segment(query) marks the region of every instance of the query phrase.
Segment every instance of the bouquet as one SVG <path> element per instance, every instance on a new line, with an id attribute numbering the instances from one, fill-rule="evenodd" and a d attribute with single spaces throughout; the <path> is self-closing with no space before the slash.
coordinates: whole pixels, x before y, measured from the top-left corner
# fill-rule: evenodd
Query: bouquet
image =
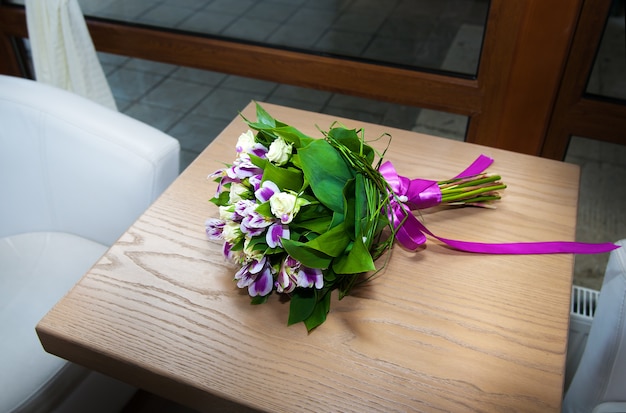
<path id="1" fill-rule="evenodd" d="M 483 206 L 500 198 L 497 191 L 504 189 L 500 176 L 482 173 L 491 160 L 483 156 L 465 171 L 453 179 L 438 182 L 398 176 L 390 162 L 383 162 L 384 153 L 379 153 L 369 145 L 362 130 L 348 129 L 335 123 L 317 139 L 307 136 L 295 128 L 275 119 L 257 104 L 256 109 L 257 120 L 253 122 L 243 118 L 250 129 L 238 138 L 235 161 L 209 176 L 217 181 L 217 191 L 211 201 L 219 207 L 219 218 L 208 219 L 205 224 L 208 237 L 223 242 L 223 255 L 239 267 L 234 276 L 238 287 L 247 289 L 253 304 L 262 304 L 274 292 L 288 297 L 290 301 L 288 324 L 303 322 L 309 332 L 325 321 L 330 308 L 332 290 L 338 290 L 339 299 L 350 293 L 353 287 L 375 276 L 385 265 L 377 265 L 377 260 L 392 248 L 396 240 L 405 247 L 414 249 L 425 241 L 425 233 L 430 234 L 410 211 L 440 205 L 466 205 Z"/>

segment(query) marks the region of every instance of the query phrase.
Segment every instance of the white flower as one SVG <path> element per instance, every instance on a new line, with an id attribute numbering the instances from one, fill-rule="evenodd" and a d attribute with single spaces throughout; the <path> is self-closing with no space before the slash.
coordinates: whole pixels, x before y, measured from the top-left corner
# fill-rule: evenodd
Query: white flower
<path id="1" fill-rule="evenodd" d="M 244 247 L 243 252 L 245 256 L 245 260 L 248 262 L 255 260 L 260 261 L 263 257 L 264 256 L 263 252 L 255 249 L 251 246 L 250 245 L 251 238 L 246 237 L 244 241 Z"/>
<path id="2" fill-rule="evenodd" d="M 241 239 L 243 235 L 240 228 L 240 224 L 230 221 L 232 222 L 227 222 L 223 229 L 222 236 L 225 241 L 231 244 L 235 244 Z"/>
<path id="3" fill-rule="evenodd" d="M 269 150 L 267 154 L 267 159 L 279 166 L 284 165 L 288 161 L 290 156 L 292 152 L 292 145 L 287 143 L 281 138 L 276 138 L 270 145 Z"/>
<path id="4" fill-rule="evenodd" d="M 300 208 L 300 204 L 296 195 L 285 192 L 281 192 L 274 195 L 269 199 L 271 211 L 275 216 L 281 220 L 281 223 L 286 224 L 290 223 L 299 210 Z"/>
<path id="5" fill-rule="evenodd" d="M 236 146 L 236 150 L 238 154 L 248 153 L 255 145 L 255 138 L 253 133 L 250 129 L 246 133 L 242 133 L 239 137 Z"/>
<path id="6" fill-rule="evenodd" d="M 219 218 L 224 221 L 232 221 L 234 218 L 234 208 L 231 204 L 227 206 L 220 206 L 218 207 L 219 213 Z"/>
<path id="7" fill-rule="evenodd" d="M 248 188 L 242 184 L 236 183 L 232 183 L 230 189 L 229 198 L 229 202 L 230 204 L 234 204 L 244 199 L 244 195 L 249 192 Z"/>

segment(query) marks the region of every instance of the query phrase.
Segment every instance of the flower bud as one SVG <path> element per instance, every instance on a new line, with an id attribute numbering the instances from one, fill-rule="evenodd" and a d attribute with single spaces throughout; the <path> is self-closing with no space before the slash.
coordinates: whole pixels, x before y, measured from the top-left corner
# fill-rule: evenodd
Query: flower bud
<path id="1" fill-rule="evenodd" d="M 267 154 L 267 159 L 279 166 L 283 165 L 288 162 L 292 152 L 292 145 L 287 143 L 281 138 L 276 138 L 270 145 L 269 150 Z"/>
<path id="2" fill-rule="evenodd" d="M 231 221 L 227 223 L 223 226 L 222 236 L 227 243 L 235 244 L 240 241 L 243 236 L 239 224 Z"/>
<path id="3" fill-rule="evenodd" d="M 235 208 L 231 205 L 226 205 L 228 206 L 220 206 L 218 207 L 219 213 L 219 218 L 224 221 L 230 221 L 234 220 L 235 216 L 234 215 Z"/>
<path id="4" fill-rule="evenodd" d="M 230 188 L 229 199 L 229 203 L 234 204 L 241 200 L 249 198 L 249 189 L 245 185 L 237 183 L 232 183 Z"/>
<path id="5" fill-rule="evenodd" d="M 250 238 L 246 238 L 244 242 L 244 245 L 243 252 L 245 256 L 246 261 L 251 261 L 255 260 L 260 262 L 264 255 L 262 251 L 255 249 L 253 245 L 252 247 L 250 244 L 251 239 Z"/>
<path id="6" fill-rule="evenodd" d="M 236 150 L 238 154 L 249 153 L 255 144 L 255 138 L 253 133 L 250 129 L 246 133 L 242 133 L 239 137 L 236 146 Z"/>
<path id="7" fill-rule="evenodd" d="M 276 217 L 280 219 L 282 224 L 287 224 L 291 222 L 299 210 L 300 207 L 297 196 L 286 192 L 280 192 L 272 196 L 269 201 L 272 214 Z"/>

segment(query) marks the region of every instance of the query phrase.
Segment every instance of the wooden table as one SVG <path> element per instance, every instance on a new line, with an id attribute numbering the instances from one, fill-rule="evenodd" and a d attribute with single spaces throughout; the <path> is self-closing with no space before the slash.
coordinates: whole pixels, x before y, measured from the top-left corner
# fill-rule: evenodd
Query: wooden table
<path id="1" fill-rule="evenodd" d="M 259 410 L 292 412 L 493 411 L 559 411 L 562 397 L 573 261 L 572 255 L 518 256 L 495 256 L 457 252 L 432 239 L 417 253 L 397 247 L 383 275 L 340 302 L 334 296 L 328 321 L 309 335 L 302 324 L 287 326 L 288 304 L 275 297 L 266 305 L 252 306 L 245 290 L 239 290 L 233 281 L 235 269 L 222 258 L 221 244 L 205 239 L 204 219 L 217 216 L 217 209 L 208 201 L 217 187 L 206 176 L 234 159 L 234 143 L 247 126 L 237 117 L 199 157 L 38 325 L 37 331 L 47 351 L 194 408 L 209 411 L 219 406 L 233 408 L 232 402 Z M 427 211 L 422 214 L 426 226 L 438 236 L 469 241 L 496 242 L 574 240 L 579 170 L 573 165 L 340 118 L 346 127 L 365 127 L 366 137 L 375 138 L 388 131 L 394 137 L 387 157 L 403 176 L 433 179 L 452 178 L 483 152 L 496 160 L 490 170 L 499 172 L 509 186 L 496 210 L 474 208 Z M 338 118 L 266 104 L 269 114 L 313 136 L 320 136 L 315 125 L 326 128 Z M 243 111 L 250 120 L 255 118 L 252 105 Z"/>

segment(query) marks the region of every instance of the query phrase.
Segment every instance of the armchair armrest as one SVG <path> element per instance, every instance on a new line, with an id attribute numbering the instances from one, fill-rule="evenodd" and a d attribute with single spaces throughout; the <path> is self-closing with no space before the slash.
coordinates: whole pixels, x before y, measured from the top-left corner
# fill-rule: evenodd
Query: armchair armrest
<path id="1" fill-rule="evenodd" d="M 155 128 L 69 92 L 29 80 L 0 75 L 0 122 L 3 126 L 0 132 L 0 195 L 11 201 L 0 204 L 0 237 L 24 232 L 43 231 L 55 231 L 72 233 L 106 245 L 111 245 L 179 174 L 179 142 Z"/>

